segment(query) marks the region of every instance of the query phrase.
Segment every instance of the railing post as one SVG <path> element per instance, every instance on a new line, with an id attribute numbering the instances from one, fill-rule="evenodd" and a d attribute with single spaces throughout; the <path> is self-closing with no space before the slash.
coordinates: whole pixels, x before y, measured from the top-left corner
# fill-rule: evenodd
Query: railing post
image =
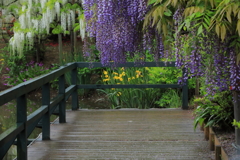
<path id="1" fill-rule="evenodd" d="M 234 107 L 234 118 L 238 123 L 240 120 L 240 92 L 238 91 L 233 91 L 233 95 Z M 239 128 L 235 128 L 235 145 L 237 149 L 237 153 L 240 154 L 240 149 L 239 151 L 240 145 L 240 130 Z"/>
<path id="2" fill-rule="evenodd" d="M 183 81 L 182 94 L 182 109 L 187 110 L 188 108 L 188 80 L 187 79 Z M 187 75 L 186 68 L 183 68 L 182 73 L 183 80 L 186 75 L 187 77 L 186 73 Z"/>
<path id="3" fill-rule="evenodd" d="M 76 68 L 72 70 L 71 75 L 71 81 L 72 85 L 75 85 L 75 89 L 73 93 L 72 94 L 72 110 L 78 110 L 79 108 L 78 94 L 77 83 L 77 66 Z"/>
<path id="4" fill-rule="evenodd" d="M 50 85 L 51 84 L 47 83 L 42 86 L 42 105 L 46 105 L 48 106 L 48 110 L 45 114 L 42 121 L 42 140 L 50 140 L 50 110 L 49 106 L 50 102 Z"/>
<path id="5" fill-rule="evenodd" d="M 64 97 L 62 101 L 60 102 L 59 107 L 59 122 L 62 123 L 66 123 L 66 109 L 65 94 L 65 76 L 64 74 L 60 76 L 59 79 L 59 93 L 60 95 L 64 95 Z"/>
<path id="6" fill-rule="evenodd" d="M 17 124 L 20 125 L 24 124 L 24 129 L 22 130 L 20 134 L 18 134 L 17 139 L 17 158 L 23 160 L 27 160 L 27 130 L 26 126 L 27 116 L 27 103 L 26 94 L 23 95 L 17 98 Z"/>

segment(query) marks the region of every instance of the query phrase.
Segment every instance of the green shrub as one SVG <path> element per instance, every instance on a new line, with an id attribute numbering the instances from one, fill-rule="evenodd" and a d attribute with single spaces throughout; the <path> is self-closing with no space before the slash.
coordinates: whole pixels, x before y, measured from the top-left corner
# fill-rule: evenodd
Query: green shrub
<path id="1" fill-rule="evenodd" d="M 160 106 L 160 107 L 164 107 L 175 108 L 181 107 L 182 103 L 179 92 L 179 90 L 175 89 L 169 89 L 165 91 L 159 100 L 158 100 L 154 103 Z"/>
<path id="2" fill-rule="evenodd" d="M 210 99 L 207 97 L 200 98 L 196 98 L 194 101 L 199 105 L 195 111 L 194 112 L 195 116 L 194 125 L 194 129 L 196 129 L 197 125 L 200 124 L 204 123 L 207 125 L 205 126 L 216 127 L 222 129 L 232 129 L 232 123 L 234 115 L 233 114 L 233 108 L 231 92 L 229 91 L 226 91 L 222 92 L 216 93 L 212 99 Z"/>

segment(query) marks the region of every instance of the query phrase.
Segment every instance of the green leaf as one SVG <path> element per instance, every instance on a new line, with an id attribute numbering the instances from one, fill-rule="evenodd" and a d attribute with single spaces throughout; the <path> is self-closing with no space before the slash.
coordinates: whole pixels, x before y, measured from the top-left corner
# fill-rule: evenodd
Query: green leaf
<path id="1" fill-rule="evenodd" d="M 240 60 L 240 54 L 237 55 L 237 61 L 236 59 L 237 66 L 239 64 Z"/>
<path id="2" fill-rule="evenodd" d="M 150 0 L 149 2 L 148 0 L 148 5 L 150 5 L 156 3 L 156 0 Z"/>
<path id="3" fill-rule="evenodd" d="M 198 29 L 197 35 L 201 34 L 203 31 L 203 26 L 201 25 Z"/>
<path id="4" fill-rule="evenodd" d="M 170 10 L 169 10 L 165 12 L 164 11 L 164 15 L 169 17 L 173 15 L 172 14 Z"/>
<path id="5" fill-rule="evenodd" d="M 57 34 L 62 33 L 63 30 L 62 29 L 60 25 L 59 25 L 55 27 L 52 31 L 53 34 Z"/>

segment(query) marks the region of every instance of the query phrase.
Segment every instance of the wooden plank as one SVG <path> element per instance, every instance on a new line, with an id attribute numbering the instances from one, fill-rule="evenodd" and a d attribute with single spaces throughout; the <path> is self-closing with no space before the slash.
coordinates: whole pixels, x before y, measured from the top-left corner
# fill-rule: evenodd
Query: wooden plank
<path id="1" fill-rule="evenodd" d="M 23 123 L 19 124 L 16 124 L 11 127 L 1 134 L 0 135 L 0 148 L 4 146 L 4 144 L 8 143 L 10 141 L 14 138 L 15 139 L 18 134 L 24 129 L 24 127 Z"/>
<path id="2" fill-rule="evenodd" d="M 24 94 L 17 98 L 17 107 L 16 105 L 17 111 L 17 123 L 19 123 L 23 124 L 24 128 L 17 136 L 17 155 L 18 159 L 28 160 L 27 159 L 27 130 L 26 126 L 27 116 L 27 101 L 26 94 Z"/>
<path id="3" fill-rule="evenodd" d="M 46 105 L 44 105 L 42 106 L 28 116 L 27 115 L 27 120 L 26 124 L 27 126 L 30 125 L 40 118 L 42 118 L 44 114 L 48 111 L 48 106 Z"/>
<path id="4" fill-rule="evenodd" d="M 62 123 L 66 123 L 66 108 L 65 93 L 65 75 L 62 75 L 60 76 L 58 82 L 59 80 L 59 93 L 57 94 L 62 95 L 63 95 L 63 98 L 59 104 L 59 122 Z"/>
<path id="5" fill-rule="evenodd" d="M 49 82 L 45 84 L 42 87 L 42 105 L 46 105 L 47 107 L 47 112 L 43 115 L 42 122 L 42 139 L 45 140 L 50 140 L 50 115 L 51 117 L 50 110 L 50 84 Z"/>
<path id="6" fill-rule="evenodd" d="M 205 127 L 204 125 L 204 131 L 205 139 L 208 140 L 209 140 L 209 126 Z"/>
<path id="7" fill-rule="evenodd" d="M 69 87 L 65 89 L 65 101 L 67 101 L 69 97 L 70 97 L 73 92 L 75 92 L 76 89 L 77 91 L 77 86 L 75 85 L 70 85 Z"/>
<path id="8" fill-rule="evenodd" d="M 29 115 L 27 118 L 26 127 L 27 125 L 27 137 L 29 137 L 42 118 L 44 114 L 48 111 L 48 107 L 49 106 L 46 105 L 42 106 L 38 109 Z"/>
<path id="9" fill-rule="evenodd" d="M 214 139 L 215 134 L 214 133 L 210 133 L 209 139 L 209 143 L 210 151 L 214 151 L 215 147 L 214 145 L 214 141 L 215 137 Z"/>
<path id="10" fill-rule="evenodd" d="M 15 138 L 13 138 L 9 140 L 7 141 L 9 142 L 5 143 L 4 144 L 1 148 L 0 146 L 0 152 L 1 150 L 0 155 L 0 159 L 2 160 L 8 151 L 10 147 L 11 147 L 15 140 Z"/>
<path id="11" fill-rule="evenodd" d="M 65 94 L 58 94 L 52 101 L 51 99 L 50 106 L 50 111 L 51 109 L 51 108 L 57 105 L 63 100 L 65 100 L 64 95 Z"/>
<path id="12" fill-rule="evenodd" d="M 216 145 L 215 148 L 215 160 L 221 160 L 221 146 L 220 145 Z"/>
<path id="13" fill-rule="evenodd" d="M 39 159 L 45 160 L 52 159 L 116 159 L 149 159 L 196 160 L 210 159 L 211 153 L 208 146 L 208 142 L 204 140 L 204 136 L 201 131 L 197 129 L 195 133 L 192 127 L 193 120 L 191 112 L 179 109 L 151 109 L 147 110 L 131 109 L 122 109 L 118 110 L 89 110 L 67 111 L 66 123 L 61 124 L 55 121 L 55 124 L 51 125 L 51 141 L 40 141 L 41 137 L 29 147 L 28 157 L 32 160 Z"/>
<path id="14" fill-rule="evenodd" d="M 79 109 L 79 103 L 78 94 L 77 87 L 75 87 L 75 89 L 72 94 L 72 110 L 76 110 Z M 75 86 L 77 85 L 77 73 L 78 75 L 77 69 L 73 69 L 75 70 L 72 70 L 71 75 L 71 84 Z"/>

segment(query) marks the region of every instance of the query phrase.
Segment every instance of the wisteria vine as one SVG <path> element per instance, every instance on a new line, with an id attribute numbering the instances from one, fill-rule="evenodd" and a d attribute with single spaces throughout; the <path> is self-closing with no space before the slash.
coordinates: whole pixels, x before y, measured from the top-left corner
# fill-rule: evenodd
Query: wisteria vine
<path id="1" fill-rule="evenodd" d="M 142 31 L 142 21 L 148 10 L 147 1 L 145 0 L 108 0 L 104 1 L 92 0 L 83 2 L 84 13 L 87 24 L 86 30 L 89 32 L 89 36 L 96 38 L 96 44 L 97 48 L 100 52 L 101 61 L 103 65 L 107 65 L 111 62 L 118 63 L 125 63 L 128 55 L 132 57 L 139 57 L 136 61 L 144 60 L 145 56 L 144 51 L 148 49 L 149 52 L 153 54 L 156 60 L 160 59 L 163 55 L 164 50 L 163 41 L 161 36 L 154 28 L 150 27 L 143 32 Z"/>

